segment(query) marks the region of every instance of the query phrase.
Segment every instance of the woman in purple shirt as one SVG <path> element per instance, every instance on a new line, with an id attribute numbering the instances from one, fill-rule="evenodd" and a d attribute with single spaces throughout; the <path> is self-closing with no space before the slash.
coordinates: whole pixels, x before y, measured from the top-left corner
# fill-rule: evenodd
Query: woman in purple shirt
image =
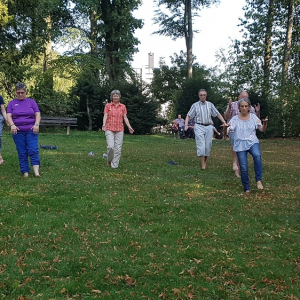
<path id="1" fill-rule="evenodd" d="M 28 156 L 30 157 L 30 161 L 33 168 L 35 178 L 40 176 L 39 172 L 40 162 L 38 144 L 38 139 L 39 125 L 41 118 L 40 112 L 37 103 L 32 99 L 26 97 L 26 85 L 23 83 L 19 83 L 15 86 L 17 98 L 9 102 L 7 109 L 7 122 L 11 128 L 11 132 L 18 152 L 20 170 L 24 177 L 28 177 L 30 169 L 28 161 Z"/>
<path id="2" fill-rule="evenodd" d="M 4 161 L 1 154 L 2 148 L 2 133 L 4 125 L 4 121 L 8 122 L 7 121 L 6 112 L 4 105 L 4 101 L 1 95 L 0 98 L 0 130 L 0 165 L 4 163 Z"/>

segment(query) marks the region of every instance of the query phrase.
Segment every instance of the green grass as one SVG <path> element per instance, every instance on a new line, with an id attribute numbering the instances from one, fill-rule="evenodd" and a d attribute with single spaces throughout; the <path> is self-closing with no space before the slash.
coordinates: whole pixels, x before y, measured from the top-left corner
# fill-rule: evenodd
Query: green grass
<path id="1" fill-rule="evenodd" d="M 40 144 L 57 145 L 59 150 L 40 150 L 42 178 L 23 178 L 19 172 L 17 154 L 11 136 L 5 131 L 3 138 L 3 156 L 6 163 L 0 167 L 1 196 L 0 205 L 0 299 L 238 299 L 300 299 L 300 252 L 299 248 L 300 204 L 299 170 L 300 152 L 300 140 L 261 140 L 263 156 L 265 190 L 257 191 L 254 180 L 253 165 L 250 159 L 252 194 L 245 196 L 239 179 L 235 178 L 232 169 L 229 141 L 214 141 L 212 151 L 207 170 L 200 170 L 200 163 L 196 157 L 194 140 L 176 140 L 169 136 L 147 136 L 125 135 L 120 166 L 116 171 L 107 167 L 102 155 L 107 150 L 104 133 L 71 131 L 69 137 L 63 133 L 40 133 Z M 175 166 L 167 165 L 170 160 L 178 162 Z M 96 156 L 89 157 L 88 153 L 93 150 Z"/>

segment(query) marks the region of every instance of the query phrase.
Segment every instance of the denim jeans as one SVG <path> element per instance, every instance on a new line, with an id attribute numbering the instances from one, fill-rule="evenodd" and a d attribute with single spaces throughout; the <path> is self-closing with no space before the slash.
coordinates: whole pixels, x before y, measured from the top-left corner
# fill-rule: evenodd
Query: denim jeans
<path id="1" fill-rule="evenodd" d="M 237 152 L 236 151 L 240 167 L 241 174 L 241 178 L 244 189 L 244 191 L 250 191 L 250 183 L 248 173 L 248 160 L 247 158 L 248 152 L 252 155 L 254 163 L 255 176 L 256 182 L 262 180 L 262 163 L 261 152 L 259 143 L 255 143 L 249 150 Z"/>
<path id="2" fill-rule="evenodd" d="M 28 156 L 30 157 L 30 161 L 32 166 L 35 165 L 40 165 L 39 151 L 38 144 L 38 133 L 34 134 L 32 130 L 24 132 L 22 132 L 18 131 L 17 134 L 13 135 L 13 139 L 15 143 L 18 154 L 20 169 L 21 173 L 28 173 L 30 170 L 28 160 Z"/>
<path id="3" fill-rule="evenodd" d="M 180 126 L 178 127 L 181 132 L 182 130 L 182 135 L 184 138 L 185 134 L 185 126 Z"/>
<path id="4" fill-rule="evenodd" d="M 0 154 L 2 150 L 2 133 L 4 125 L 4 119 L 2 115 L 0 115 Z"/>

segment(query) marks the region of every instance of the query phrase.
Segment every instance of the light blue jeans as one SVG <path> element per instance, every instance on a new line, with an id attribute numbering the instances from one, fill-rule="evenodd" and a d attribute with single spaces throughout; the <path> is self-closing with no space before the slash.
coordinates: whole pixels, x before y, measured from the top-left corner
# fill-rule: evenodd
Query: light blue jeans
<path id="1" fill-rule="evenodd" d="M 35 165 L 40 165 L 39 151 L 38 146 L 38 133 L 34 134 L 32 130 L 24 132 L 22 132 L 18 131 L 18 133 L 12 135 L 15 143 L 18 154 L 20 169 L 21 173 L 28 173 L 30 170 L 28 160 L 28 156 L 30 157 L 30 161 L 32 166 Z"/>
<path id="2" fill-rule="evenodd" d="M 255 143 L 249 150 L 245 151 L 236 152 L 237 154 L 238 159 L 240 167 L 241 176 L 241 180 L 244 188 L 244 191 L 250 191 L 250 184 L 248 172 L 248 160 L 247 158 L 248 152 L 252 155 L 254 163 L 255 176 L 256 182 L 262 180 L 262 163 L 261 152 L 259 143 Z"/>

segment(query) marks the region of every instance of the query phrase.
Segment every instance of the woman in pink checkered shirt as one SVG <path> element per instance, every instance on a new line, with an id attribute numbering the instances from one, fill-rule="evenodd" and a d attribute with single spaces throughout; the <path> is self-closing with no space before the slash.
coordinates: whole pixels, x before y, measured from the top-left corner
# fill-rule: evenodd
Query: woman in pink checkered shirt
<path id="1" fill-rule="evenodd" d="M 127 110 L 125 105 L 120 102 L 121 94 L 119 90 L 113 90 L 111 93 L 111 102 L 107 104 L 104 109 L 104 113 L 102 130 L 106 132 L 105 133 L 107 144 L 107 165 L 113 168 L 118 168 L 121 155 L 124 133 L 124 121 L 127 126 L 131 135 L 134 131 L 131 126 L 127 117 Z"/>

